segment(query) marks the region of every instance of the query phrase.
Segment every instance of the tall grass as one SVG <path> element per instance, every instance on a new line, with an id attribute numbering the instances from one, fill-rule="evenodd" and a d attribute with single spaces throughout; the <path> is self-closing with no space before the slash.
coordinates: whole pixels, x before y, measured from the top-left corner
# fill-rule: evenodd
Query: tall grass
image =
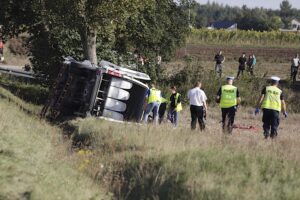
<path id="1" fill-rule="evenodd" d="M 294 123 L 298 115 L 292 115 L 291 119 L 284 121 L 281 126 L 279 137 L 276 141 L 264 140 L 262 133 L 245 130 L 234 130 L 233 136 L 226 136 L 222 134 L 218 122 L 219 111 L 214 108 L 209 108 L 210 113 L 208 117 L 208 129 L 204 132 L 190 132 L 189 127 L 188 113 L 184 111 L 181 116 L 180 125 L 177 129 L 172 129 L 171 125 L 166 124 L 159 127 L 125 123 L 117 124 L 95 119 L 78 120 L 71 122 L 78 127 L 77 134 L 86 134 L 90 136 L 94 156 L 90 157 L 91 163 L 85 165 L 85 170 L 100 183 L 105 184 L 110 191 L 114 192 L 117 199 L 297 199 L 300 194 L 298 188 L 300 184 L 300 171 L 298 167 L 300 160 L 299 136 L 296 131 L 298 126 Z M 261 121 L 250 116 L 248 109 L 242 109 L 237 115 L 237 123 L 251 124 L 258 127 Z"/>
<path id="2" fill-rule="evenodd" d="M 197 29 L 192 29 L 191 34 L 187 41 L 188 43 L 195 44 L 214 44 L 218 45 L 223 44 L 227 45 L 248 46 L 259 46 L 263 47 L 267 46 L 272 47 L 280 47 L 299 48 L 300 37 L 300 33 L 288 32 L 289 33 L 276 31 L 265 32 L 261 32 L 248 30 L 249 31 L 239 30 L 235 31 L 219 30 Z"/>
<path id="3" fill-rule="evenodd" d="M 63 142 L 61 132 L 58 128 L 52 127 L 45 122 L 38 120 L 36 117 L 28 115 L 13 104 L 18 103 L 21 107 L 29 109 L 34 112 L 36 108 L 33 106 L 29 106 L 16 97 L 13 98 L 10 93 L 0 88 L 0 111 L 0 199 L 6 200 L 25 199 L 109 199 L 100 188 L 100 186 L 95 185 L 93 181 L 78 170 L 76 160 L 70 158 L 70 153 L 67 148 L 68 145 Z"/>

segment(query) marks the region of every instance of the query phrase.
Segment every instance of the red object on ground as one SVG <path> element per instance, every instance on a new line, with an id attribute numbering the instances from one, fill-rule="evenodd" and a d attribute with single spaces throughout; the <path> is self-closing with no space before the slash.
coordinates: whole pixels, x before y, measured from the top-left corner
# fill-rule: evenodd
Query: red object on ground
<path id="1" fill-rule="evenodd" d="M 233 128 L 244 130 L 247 130 L 255 132 L 260 132 L 261 130 L 259 128 L 252 125 L 243 125 L 235 124 L 234 123 Z"/>

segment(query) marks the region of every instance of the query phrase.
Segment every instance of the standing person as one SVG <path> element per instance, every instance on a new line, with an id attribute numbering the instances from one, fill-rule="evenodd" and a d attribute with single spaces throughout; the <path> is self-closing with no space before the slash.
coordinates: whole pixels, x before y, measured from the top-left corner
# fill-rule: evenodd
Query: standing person
<path id="1" fill-rule="evenodd" d="M 293 82 L 296 82 L 296 76 L 298 72 L 299 64 L 300 63 L 299 56 L 297 53 L 293 59 L 292 58 L 291 73 L 291 78 Z"/>
<path id="2" fill-rule="evenodd" d="M 238 62 L 239 62 L 239 66 L 237 76 L 237 80 L 239 79 L 239 75 L 242 74 L 243 76 L 243 73 L 246 67 L 247 57 L 246 59 L 246 54 L 244 51 L 242 55 L 239 59 Z"/>
<path id="3" fill-rule="evenodd" d="M 207 111 L 207 106 L 206 102 L 207 98 L 206 95 L 202 89 L 201 91 L 201 82 L 196 82 L 193 89 L 189 90 L 188 94 L 189 104 L 190 102 L 191 121 L 191 129 L 194 130 L 196 129 L 196 124 L 198 119 L 199 126 L 201 131 L 205 129 L 205 124 L 203 119 L 204 115 Z"/>
<path id="4" fill-rule="evenodd" d="M 3 53 L 4 51 L 3 52 L 4 47 L 4 44 L 1 38 L 0 39 L 0 61 L 1 63 L 4 59 Z"/>
<path id="5" fill-rule="evenodd" d="M 161 99 L 161 91 L 157 89 L 156 89 L 154 84 L 151 84 L 151 89 L 148 90 L 147 95 L 147 104 L 145 112 L 143 117 L 143 121 L 146 123 L 148 122 L 148 118 L 150 113 L 153 112 L 153 118 L 155 122 L 156 126 L 158 123 L 158 113 L 160 105 Z"/>
<path id="6" fill-rule="evenodd" d="M 215 66 L 215 72 L 219 74 L 220 78 L 222 76 L 223 66 L 224 61 L 225 63 L 225 57 L 222 55 L 222 51 L 221 50 L 216 54 L 214 59 L 216 63 Z"/>
<path id="7" fill-rule="evenodd" d="M 260 112 L 260 108 L 264 109 L 263 110 L 263 116 L 262 120 L 263 122 L 264 136 L 266 139 L 270 136 L 272 139 L 276 137 L 278 133 L 277 130 L 279 126 L 280 121 L 279 116 L 281 110 L 286 118 L 288 115 L 286 111 L 286 105 L 284 100 L 282 91 L 278 88 L 278 86 L 280 79 L 281 78 L 273 76 L 275 77 L 271 77 L 271 85 L 266 87 L 263 89 L 260 97 L 257 103 L 257 106 L 255 110 L 255 115 L 256 115 Z"/>
<path id="8" fill-rule="evenodd" d="M 176 87 L 174 86 L 173 85 L 170 89 L 172 94 L 171 93 L 170 100 L 170 105 L 168 113 L 168 119 L 170 120 L 174 127 L 177 127 L 178 123 L 179 115 L 179 113 L 182 109 L 181 99 L 181 95 L 176 91 Z"/>
<path id="9" fill-rule="evenodd" d="M 166 98 L 162 97 L 161 96 L 161 101 L 158 113 L 159 115 L 159 124 L 161 124 L 163 122 L 166 109 L 167 109 L 168 100 Z"/>
<path id="10" fill-rule="evenodd" d="M 216 102 L 220 104 L 222 115 L 222 128 L 224 133 L 228 133 L 231 134 L 232 132 L 234 122 L 235 118 L 235 114 L 237 110 L 237 106 L 239 105 L 241 101 L 238 88 L 234 86 L 233 87 L 233 83 L 234 77 L 227 77 L 227 84 L 222 86 L 219 90 L 216 97 Z"/>
<path id="11" fill-rule="evenodd" d="M 250 55 L 247 62 L 247 70 L 250 74 L 251 75 L 253 76 L 254 74 L 254 67 L 256 63 L 256 59 L 254 54 L 252 55 Z"/>

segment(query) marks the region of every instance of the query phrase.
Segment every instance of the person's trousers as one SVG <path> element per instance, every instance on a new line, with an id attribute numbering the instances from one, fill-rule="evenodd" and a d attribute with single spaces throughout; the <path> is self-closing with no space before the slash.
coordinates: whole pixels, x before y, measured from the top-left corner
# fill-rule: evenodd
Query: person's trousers
<path id="1" fill-rule="evenodd" d="M 194 130 L 196 129 L 197 120 L 198 121 L 200 129 L 200 130 L 204 130 L 205 128 L 205 124 L 203 119 L 204 113 L 203 106 L 198 106 L 192 105 L 190 106 L 191 118 L 191 129 Z"/>
<path id="2" fill-rule="evenodd" d="M 176 109 L 171 109 L 171 107 L 168 112 L 168 119 L 170 120 L 174 127 L 176 127 L 178 124 L 179 114 L 180 113 L 175 110 Z"/>
<path id="3" fill-rule="evenodd" d="M 236 106 L 232 106 L 234 107 L 226 108 L 221 108 L 222 114 L 222 124 L 223 132 L 228 133 L 232 133 L 233 126 L 235 118 L 236 110 Z"/>
<path id="4" fill-rule="evenodd" d="M 143 119 L 143 120 L 146 124 L 148 122 L 148 118 L 150 113 L 153 112 L 153 117 L 155 124 L 158 124 L 158 114 L 160 103 L 158 102 L 151 102 L 153 103 L 149 103 L 146 108 Z"/>
<path id="5" fill-rule="evenodd" d="M 275 138 L 277 135 L 277 130 L 279 126 L 280 122 L 279 116 L 279 112 L 275 110 L 267 109 L 263 109 L 263 119 L 262 117 L 264 133 L 265 138 L 267 138 L 270 136 L 271 138 Z"/>
<path id="6" fill-rule="evenodd" d="M 239 78 L 240 74 L 243 75 L 244 71 L 244 69 L 239 69 L 237 74 L 237 78 Z"/>
<path id="7" fill-rule="evenodd" d="M 159 109 L 158 114 L 159 112 L 159 124 L 160 122 L 161 124 L 164 119 L 164 115 L 166 110 L 167 104 L 168 103 L 161 103 Z"/>
<path id="8" fill-rule="evenodd" d="M 293 82 L 296 82 L 296 78 L 298 71 L 298 67 L 291 66 L 291 78 Z"/>

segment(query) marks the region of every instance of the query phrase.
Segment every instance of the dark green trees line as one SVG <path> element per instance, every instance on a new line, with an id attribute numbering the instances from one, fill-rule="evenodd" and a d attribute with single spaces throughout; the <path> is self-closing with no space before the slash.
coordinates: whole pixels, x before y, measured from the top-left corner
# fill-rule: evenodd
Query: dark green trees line
<path id="1" fill-rule="evenodd" d="M 187 10 L 190 9 L 191 17 L 191 24 L 197 28 L 201 28 L 209 26 L 212 23 L 216 21 L 221 21 L 225 20 L 234 21 L 238 23 L 238 28 L 245 30 L 251 30 L 264 31 L 277 30 L 280 28 L 290 28 L 290 24 L 292 19 L 296 19 L 300 20 L 300 10 L 292 7 L 288 0 L 283 0 L 280 5 L 280 10 L 275 10 L 260 8 L 250 8 L 245 5 L 240 4 L 240 7 L 234 7 L 226 6 L 215 3 L 200 4 L 193 0 L 185 0 L 190 2 L 189 7 L 186 7 Z M 272 2 L 270 0 L 270 5 Z"/>
<path id="2" fill-rule="evenodd" d="M 188 16 L 183 8 L 184 2 L 180 2 L 171 0 L 0 0 L 0 24 L 2 24 L 2 34 L 5 39 L 25 32 L 29 34 L 28 46 L 30 50 L 31 61 L 35 71 L 49 75 L 50 79 L 55 77 L 58 69 L 57 67 L 63 56 L 69 55 L 79 59 L 87 59 L 94 63 L 101 59 L 107 59 L 111 61 L 114 54 L 121 55 L 135 51 L 149 59 L 153 58 L 158 54 L 162 56 L 166 59 L 170 57 L 175 50 L 177 46 L 181 44 L 189 31 L 188 20 Z"/>

